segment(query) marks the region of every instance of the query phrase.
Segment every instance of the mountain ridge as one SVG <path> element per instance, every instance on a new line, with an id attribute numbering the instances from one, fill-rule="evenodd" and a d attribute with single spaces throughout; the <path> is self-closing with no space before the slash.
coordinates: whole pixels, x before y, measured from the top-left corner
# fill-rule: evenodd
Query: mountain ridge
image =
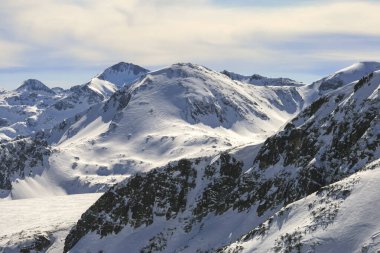
<path id="1" fill-rule="evenodd" d="M 248 76 L 243 75 L 232 72 L 225 70 L 224 69 L 221 73 L 229 77 L 233 80 L 241 81 L 255 85 L 261 85 L 265 86 L 269 85 L 274 86 L 293 86 L 298 87 L 306 85 L 302 82 L 298 82 L 292 79 L 279 77 L 280 78 L 274 78 L 262 76 L 258 74 L 255 74 Z"/>

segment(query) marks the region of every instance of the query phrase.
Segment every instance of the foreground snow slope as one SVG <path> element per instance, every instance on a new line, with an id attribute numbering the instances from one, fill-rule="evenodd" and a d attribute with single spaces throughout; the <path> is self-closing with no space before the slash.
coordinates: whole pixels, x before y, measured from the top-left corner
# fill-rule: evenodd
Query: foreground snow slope
<path id="1" fill-rule="evenodd" d="M 37 198 L 9 201 L 0 201 L 0 252 L 20 252 L 20 248 L 26 248 L 32 245 L 35 240 L 38 236 L 45 236 L 50 242 L 48 244 L 49 250 L 45 252 L 55 253 L 63 251 L 63 240 L 69 230 L 75 223 L 82 213 L 99 198 L 100 194 L 84 194 L 80 195 L 59 196 L 44 198 Z"/>
<path id="2" fill-rule="evenodd" d="M 341 181 L 323 188 L 316 193 L 287 206 L 256 228 L 245 235 L 238 241 L 220 250 L 219 252 L 239 252 L 243 253 L 254 252 L 298 252 L 319 253 L 354 252 L 371 253 L 380 252 L 380 218 L 379 214 L 380 204 L 380 159 L 366 166 L 365 171 L 359 172 Z"/>

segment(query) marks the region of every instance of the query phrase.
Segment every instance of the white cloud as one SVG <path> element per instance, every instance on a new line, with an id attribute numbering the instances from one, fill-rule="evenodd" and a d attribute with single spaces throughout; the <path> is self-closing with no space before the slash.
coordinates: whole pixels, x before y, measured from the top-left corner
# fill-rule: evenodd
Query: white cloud
<path id="1" fill-rule="evenodd" d="M 7 33 L 0 35 L 0 39 L 14 40 L 23 44 L 30 49 L 30 57 L 33 53 L 43 61 L 68 61 L 79 64 L 95 64 L 101 62 L 111 62 L 119 60 L 126 60 L 145 65 L 161 65 L 181 61 L 207 62 L 234 59 L 274 62 L 276 55 L 281 54 L 282 59 L 295 57 L 286 52 L 271 47 L 269 42 L 285 40 L 304 34 L 339 33 L 359 34 L 380 36 L 379 3 L 363 1 L 323 1 L 323 4 L 314 4 L 286 7 L 270 8 L 250 6 L 233 7 L 213 4 L 205 0 L 182 1 L 166 0 L 143 1 L 133 0 L 72 0 L 68 1 L 58 0 L 2 0 L 0 4 L 0 22 Z M 6 65 L 12 58 L 23 57 L 19 51 L 8 44 L 8 54 L 0 55 L 0 67 Z M 330 56 L 327 52 L 309 52 L 317 57 Z M 337 52 L 334 56 L 339 57 L 343 54 Z M 244 42 L 248 36 L 250 44 Z"/>
<path id="2" fill-rule="evenodd" d="M 26 46 L 21 44 L 9 42 L 10 41 L 2 40 L 0 37 L 0 68 L 17 67 L 23 66 L 22 65 L 22 60 L 21 62 L 22 54 L 26 49 Z"/>

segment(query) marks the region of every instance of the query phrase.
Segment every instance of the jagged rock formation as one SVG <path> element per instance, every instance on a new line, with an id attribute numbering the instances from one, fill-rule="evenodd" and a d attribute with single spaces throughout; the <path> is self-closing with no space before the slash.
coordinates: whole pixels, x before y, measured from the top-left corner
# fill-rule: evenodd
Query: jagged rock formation
<path id="1" fill-rule="evenodd" d="M 46 141 L 37 139 L 27 138 L 21 138 L 21 139 L 0 143 L 0 190 L 10 190 L 12 182 L 16 179 L 22 179 L 26 177 L 41 174 L 44 168 L 47 164 L 47 157 L 52 153 Z"/>

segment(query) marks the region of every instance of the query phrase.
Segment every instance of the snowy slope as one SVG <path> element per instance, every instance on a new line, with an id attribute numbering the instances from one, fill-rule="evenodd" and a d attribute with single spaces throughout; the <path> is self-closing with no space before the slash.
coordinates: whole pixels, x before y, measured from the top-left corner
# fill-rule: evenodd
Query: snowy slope
<path id="1" fill-rule="evenodd" d="M 138 171 L 146 171 L 159 166 L 163 166 L 169 162 L 183 158 L 193 158 L 206 155 L 210 156 L 233 147 L 260 142 L 278 130 L 280 126 L 296 114 L 303 105 L 303 100 L 295 87 L 273 87 L 255 86 L 234 81 L 224 75 L 201 66 L 190 64 L 176 64 L 167 68 L 150 73 L 143 79 L 115 94 L 106 102 L 95 105 L 86 112 L 67 120 L 46 135 L 55 151 L 49 158 L 49 168 L 41 176 L 41 181 L 53 181 L 67 193 L 91 192 L 124 179 Z M 28 181 L 24 180 L 12 185 L 12 197 L 27 197 Z"/>
<path id="2" fill-rule="evenodd" d="M 195 252 L 198 247 L 211 252 L 260 252 L 303 252 L 307 253 L 330 252 L 377 252 L 380 248 L 380 243 L 378 235 L 380 231 L 380 222 L 378 214 L 380 170 L 380 160 L 376 160 L 357 173 L 332 185 L 327 186 L 304 198 L 282 208 L 272 216 L 266 219 L 258 219 L 250 212 L 244 212 L 230 211 L 220 216 L 210 217 L 193 233 L 178 232 L 183 225 L 177 222 L 161 221 L 155 221 L 156 225 L 151 225 L 147 228 L 136 229 L 131 235 L 131 231 L 122 231 L 116 235 L 109 236 L 99 240 L 98 236 L 94 233 L 87 237 L 89 241 L 81 241 L 71 252 L 81 252 L 101 250 L 105 252 L 122 252 L 126 249 L 130 252 L 139 252 L 142 247 L 149 245 L 141 252 Z M 227 246 L 211 249 L 216 239 L 221 244 L 230 244 Z M 240 238 L 234 242 L 234 238 L 240 234 Z M 188 218 L 181 216 L 179 220 Z"/>
<path id="3" fill-rule="evenodd" d="M 108 81 L 101 80 L 97 78 L 93 78 L 87 85 L 88 88 L 95 92 L 104 96 L 104 98 L 108 98 L 114 93 L 117 91 L 117 87 L 112 83 Z"/>
<path id="4" fill-rule="evenodd" d="M 359 62 L 338 71 L 320 80 L 313 83 L 310 87 L 316 87 L 319 91 L 320 94 L 324 94 L 327 92 L 343 86 L 346 84 L 356 81 L 365 76 L 377 70 L 380 70 L 380 62 Z"/>
<path id="5" fill-rule="evenodd" d="M 257 86 L 292 86 L 297 87 L 298 92 L 299 92 L 304 100 L 304 107 L 309 105 L 323 95 L 360 79 L 377 70 L 380 70 L 380 62 L 359 62 L 337 71 L 315 82 L 310 85 L 306 85 L 300 82 L 287 78 L 270 78 L 255 74 L 251 76 L 246 76 L 225 70 L 221 72 L 223 74 L 234 80 L 252 84 Z"/>
<path id="6" fill-rule="evenodd" d="M 66 239 L 65 250 L 71 252 L 99 251 L 122 252 L 127 249 L 131 252 L 212 252 L 235 241 L 255 229 L 262 231 L 262 224 L 282 208 L 317 191 L 323 187 L 343 179 L 355 173 L 367 164 L 380 159 L 380 114 L 380 70 L 358 81 L 345 86 L 320 98 L 304 110 L 278 133 L 269 138 L 262 144 L 255 147 L 249 146 L 211 158 L 183 160 L 146 173 L 141 173 L 114 187 L 104 194 L 81 218 Z M 288 245 L 294 242 L 292 235 L 289 243 L 286 237 L 278 243 L 278 251 L 286 252 Z M 328 218 L 335 214 L 333 208 L 331 216 L 328 212 Z M 345 188 L 341 194 L 346 194 Z M 336 206 L 333 200 L 332 208 Z M 295 239 L 299 238 L 296 232 Z"/>
<path id="7" fill-rule="evenodd" d="M 299 91 L 301 95 L 304 99 L 304 107 L 308 106 L 318 99 L 322 96 L 330 92 L 334 92 L 336 90 L 360 79 L 366 76 L 375 71 L 380 70 L 380 62 L 359 62 L 352 65 L 334 72 L 327 76 L 323 78 L 308 85 L 300 86 Z"/>
<path id="8" fill-rule="evenodd" d="M 372 253 L 380 251 L 380 221 L 378 211 L 380 207 L 380 191 L 379 187 L 380 177 L 380 159 L 367 166 L 363 172 L 359 172 L 343 180 L 322 189 L 318 192 L 285 207 L 257 228 L 245 235 L 238 241 L 220 250 L 219 252 L 312 252 L 318 253 L 355 252 Z"/>
<path id="9" fill-rule="evenodd" d="M 41 251 L 55 253 L 63 251 L 63 240 L 66 235 L 75 222 L 86 209 L 96 201 L 100 194 L 86 194 L 82 195 L 59 196 L 44 198 L 38 198 L 10 201 L 0 201 L 0 251 L 8 253 L 13 252 L 20 252 L 21 249 L 26 249 L 31 246 L 39 239 L 42 246 L 47 239 L 46 247 Z"/>
<path id="10" fill-rule="evenodd" d="M 231 129 L 237 132 L 245 130 L 258 134 L 269 135 L 292 116 L 298 112 L 302 105 L 302 99 L 296 89 L 288 87 L 284 88 L 262 88 L 253 87 L 240 83 L 232 82 L 220 74 L 200 66 L 189 64 L 177 64 L 165 69 L 150 73 L 141 81 L 123 91 L 131 95 L 130 101 L 119 117 L 115 131 L 114 136 L 129 135 L 133 141 L 137 135 L 145 135 L 148 139 L 153 137 L 148 135 L 174 126 L 186 132 L 186 128 L 194 128 L 207 129 L 211 132 L 225 131 Z M 86 129 L 81 129 L 81 132 L 86 132 Z M 259 122 L 262 126 L 258 128 Z M 197 134 L 194 130 L 192 134 Z"/>

